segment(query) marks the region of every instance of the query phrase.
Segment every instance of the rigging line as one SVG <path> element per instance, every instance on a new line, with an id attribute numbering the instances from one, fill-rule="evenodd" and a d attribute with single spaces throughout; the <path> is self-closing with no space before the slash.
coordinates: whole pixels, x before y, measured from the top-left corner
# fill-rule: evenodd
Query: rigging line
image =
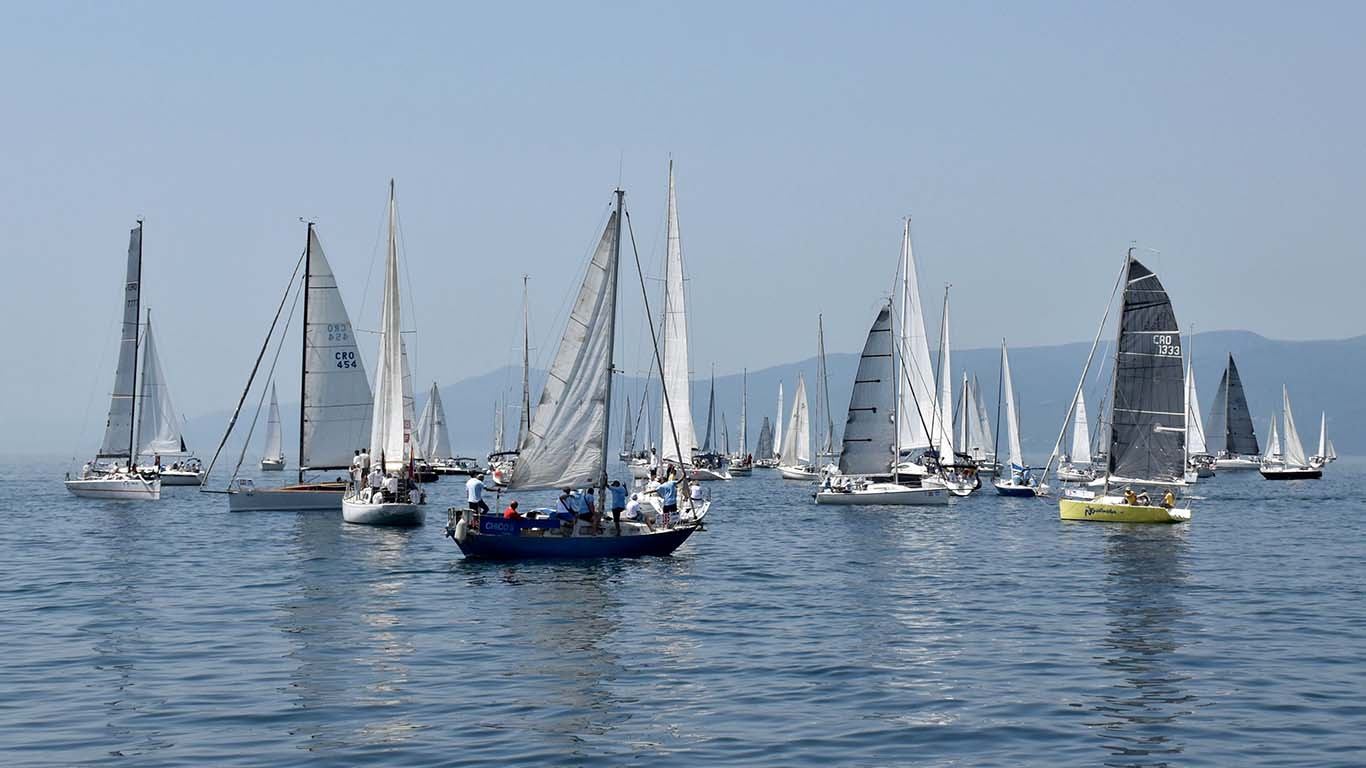
<path id="1" fill-rule="evenodd" d="M 267 351 L 285 304 L 288 300 L 291 292 L 295 291 L 294 282 L 299 275 L 299 271 L 303 264 L 308 251 L 304 250 L 301 254 L 270 326 L 245 387 L 222 439 L 211 460 L 205 472 L 205 479 L 201 486 L 201 490 L 207 482 L 213 467 L 232 432 L 242 407 L 245 402 L 261 362 Z M 305 334 L 306 332 L 306 317 L 305 319 Z"/>
<path id="2" fill-rule="evenodd" d="M 76 458 L 79 447 L 84 439 L 84 434 L 88 428 L 88 422 L 89 414 L 95 395 L 99 388 L 98 382 L 101 375 L 103 375 L 105 362 L 108 354 L 109 344 L 99 344 L 102 349 L 94 377 L 95 379 L 90 388 L 81 422 L 81 426 L 78 430 L 76 444 L 73 450 L 69 466 L 75 466 Z M 120 347 L 122 343 L 121 336 L 122 320 L 120 320 Z M 98 447 L 96 453 L 100 453 Z"/>
<path id="3" fill-rule="evenodd" d="M 645 307 L 645 313 L 650 323 L 650 333 L 655 361 L 660 373 L 662 385 L 663 370 L 662 358 L 652 316 L 650 310 L 648 296 L 638 250 L 636 244 L 630 217 L 628 211 L 626 218 L 642 293 L 642 297 Z M 677 429 L 673 416 L 671 404 L 667 387 L 661 386 L 661 393 L 674 442 L 674 446 L 678 452 L 680 469 L 686 477 L 686 468 L 687 464 L 682 458 L 682 447 L 679 443 Z"/>
<path id="4" fill-rule="evenodd" d="M 239 472 L 250 444 L 255 426 L 259 421 L 259 417 L 266 393 L 266 388 L 263 386 L 248 432 L 243 441 L 241 451 L 233 473 L 234 479 Z M 276 352 L 268 372 L 267 381 L 272 379 L 281 353 L 285 345 L 282 338 L 280 343 L 276 345 Z M 302 286 L 295 294 L 294 300 L 291 305 L 291 310 L 287 318 L 285 328 L 289 327 L 299 302 L 299 298 L 302 293 Z M 304 457 L 299 456 L 299 463 L 302 468 Z M 304 403 L 300 402 L 300 408 L 304 409 Z"/>

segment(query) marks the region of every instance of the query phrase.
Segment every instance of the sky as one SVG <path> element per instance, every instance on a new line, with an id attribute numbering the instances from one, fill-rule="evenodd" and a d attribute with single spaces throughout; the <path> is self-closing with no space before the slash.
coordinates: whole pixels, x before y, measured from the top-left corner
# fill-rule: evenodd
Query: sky
<path id="1" fill-rule="evenodd" d="M 376 327 L 387 180 L 397 179 L 407 290 L 405 324 L 416 332 L 418 380 L 456 381 L 515 361 L 522 274 L 531 275 L 534 358 L 546 363 L 617 184 L 623 185 L 647 276 L 660 276 L 667 164 L 674 158 L 690 297 L 693 369 L 725 373 L 797 360 L 815 352 L 815 314 L 823 314 L 828 349 L 856 350 L 894 275 L 903 217 L 909 215 L 927 304 L 951 284 L 954 347 L 1045 344 L 1090 338 L 1126 248 L 1134 241 L 1169 289 L 1184 327 L 1251 330 L 1273 338 L 1340 338 L 1366 333 L 1359 292 L 1366 279 L 1356 227 L 1366 196 L 1360 73 L 1366 70 L 1365 5 L 1348 3 L 397 3 L 43 3 L 1 4 L 0 227 L 8 286 L 0 320 L 27 343 L 0 379 L 0 435 L 29 434 L 59 450 L 93 450 L 112 382 L 127 229 L 145 217 L 143 305 L 150 306 L 177 408 L 192 416 L 233 406 L 305 238 L 301 217 L 314 220 L 358 327 Z M 624 315 L 639 355 L 643 312 L 628 300 Z"/>

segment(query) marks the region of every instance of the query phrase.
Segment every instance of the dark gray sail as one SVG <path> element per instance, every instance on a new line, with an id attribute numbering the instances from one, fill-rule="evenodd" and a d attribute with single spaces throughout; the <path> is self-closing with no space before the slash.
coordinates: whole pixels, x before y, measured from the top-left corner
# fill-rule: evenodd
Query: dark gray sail
<path id="1" fill-rule="evenodd" d="M 869 331 L 860 359 L 853 387 L 843 436 L 839 467 L 844 475 L 884 475 L 889 473 L 896 453 L 897 426 L 893 413 L 893 406 L 897 397 L 890 302 L 883 306 Z"/>
<path id="2" fill-rule="evenodd" d="M 1227 451 L 1231 454 L 1253 456 L 1261 454 L 1255 434 L 1253 423 L 1244 390 L 1236 364 L 1230 354 L 1227 371 L 1228 383 L 1227 426 Z"/>
<path id="3" fill-rule="evenodd" d="M 774 453 L 774 438 L 772 426 L 768 417 L 764 416 L 762 423 L 755 452 L 757 456 L 765 458 L 771 457 Z"/>
<path id="4" fill-rule="evenodd" d="M 1221 378 L 1216 395 L 1209 416 L 1207 431 L 1207 448 L 1214 453 L 1228 452 L 1228 387 L 1229 373 L 1227 367 Z"/>
<path id="5" fill-rule="evenodd" d="M 709 395 L 708 408 L 707 423 L 705 435 L 703 443 L 701 447 L 701 452 L 705 454 L 712 452 L 712 440 L 714 428 L 715 414 L 714 379 L 713 379 Z"/>
<path id="6" fill-rule="evenodd" d="M 1116 362 L 1109 460 L 1109 474 L 1123 479 L 1180 482 L 1184 476 L 1185 384 L 1180 332 L 1168 295 L 1155 274 L 1131 256 L 1124 295 Z"/>

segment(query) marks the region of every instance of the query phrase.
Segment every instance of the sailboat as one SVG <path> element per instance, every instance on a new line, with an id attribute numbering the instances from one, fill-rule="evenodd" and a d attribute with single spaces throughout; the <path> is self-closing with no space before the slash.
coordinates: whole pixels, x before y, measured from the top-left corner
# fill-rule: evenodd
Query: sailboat
<path id="1" fill-rule="evenodd" d="M 143 224 L 139 219 L 137 226 L 131 229 L 123 294 L 124 309 L 120 347 L 108 418 L 102 443 L 93 461 L 86 462 L 79 477 L 71 478 L 69 473 L 64 483 L 68 491 L 77 496 L 91 498 L 138 500 L 158 500 L 161 493 L 161 480 L 154 473 L 147 477 L 136 471 L 135 422 L 135 384 L 137 380 L 137 355 L 140 326 L 140 296 Z"/>
<path id="2" fill-rule="evenodd" d="M 789 480 L 809 481 L 817 479 L 821 471 L 812 463 L 809 416 L 804 377 L 799 373 L 798 383 L 794 397 L 793 407 L 780 451 L 779 470 L 783 478 Z"/>
<path id="3" fill-rule="evenodd" d="M 1243 386 L 1235 361 L 1230 353 L 1226 369 L 1221 379 L 1210 415 L 1209 428 L 1207 432 L 1207 450 L 1213 448 L 1217 470 L 1251 470 L 1260 468 L 1259 448 Z"/>
<path id="4" fill-rule="evenodd" d="M 1186 482 L 1194 482 L 1201 478 L 1214 477 L 1217 466 L 1215 458 L 1209 454 L 1200 409 L 1193 365 L 1193 350 L 1194 330 L 1188 337 L 1188 356 L 1185 379 L 1186 416 L 1187 422 L 1186 443 L 1187 465 Z"/>
<path id="5" fill-rule="evenodd" d="M 1189 521 L 1191 509 L 1176 506 L 1175 490 L 1184 486 L 1186 416 L 1183 407 L 1185 384 L 1179 327 L 1169 298 L 1157 276 L 1134 257 L 1132 247 L 1127 251 L 1121 276 L 1123 292 L 1118 338 L 1115 349 L 1108 460 L 1101 494 L 1085 489 L 1068 490 L 1059 501 L 1061 520 L 1139 523 L 1172 523 Z M 1166 491 L 1160 503 L 1149 501 L 1146 490 L 1134 494 L 1133 486 Z M 1078 394 L 1087 374 L 1084 368 Z"/>
<path id="6" fill-rule="evenodd" d="M 992 432 L 984 409 L 980 400 L 980 391 L 975 374 L 970 380 L 966 371 L 962 375 L 961 396 L 958 401 L 960 405 L 956 419 L 959 443 L 976 464 L 981 474 L 996 474 L 994 449 L 990 444 Z"/>
<path id="7" fill-rule="evenodd" d="M 773 427 L 768 416 L 763 416 L 760 429 L 755 449 L 755 455 L 763 457 L 771 456 L 774 452 Z M 766 462 L 773 461 L 770 459 L 755 459 L 755 465 L 762 467 L 767 466 Z"/>
<path id="8" fill-rule="evenodd" d="M 206 474 L 199 459 L 193 456 L 187 447 L 182 431 L 182 425 L 171 398 L 168 383 L 160 361 L 152 330 L 151 312 L 148 308 L 141 344 L 143 350 L 137 412 L 137 462 L 139 472 L 158 474 L 163 486 L 196 486 L 201 484 Z"/>
<path id="9" fill-rule="evenodd" d="M 858 505 L 946 505 L 950 494 L 942 487 L 922 485 L 919 476 L 900 477 L 896 468 L 898 456 L 898 382 L 891 302 L 887 301 L 880 310 L 868 333 L 856 373 L 843 434 L 837 474 L 829 474 L 814 497 L 818 504 Z"/>
<path id="10" fill-rule="evenodd" d="M 274 381 L 271 388 L 271 399 L 268 414 L 265 447 L 260 463 L 261 471 L 282 471 L 287 463 L 282 447 L 281 419 Z"/>
<path id="11" fill-rule="evenodd" d="M 1311 458 L 1311 462 L 1321 467 L 1336 460 L 1337 456 L 1331 441 L 1327 436 L 1326 427 L 1326 413 L 1321 413 L 1320 433 L 1319 437 L 1317 453 Z"/>
<path id="12" fill-rule="evenodd" d="M 770 426 L 769 438 L 766 443 L 761 431 L 760 442 L 756 449 L 756 466 L 763 468 L 775 468 L 779 465 L 781 457 L 784 402 L 783 385 L 780 380 L 778 387 L 776 410 L 776 415 Z M 768 422 L 767 416 L 764 422 Z"/>
<path id="13" fill-rule="evenodd" d="M 716 430 L 715 383 L 713 370 L 709 391 L 706 433 L 700 451 L 693 453 L 691 466 L 687 467 L 687 479 L 698 481 L 707 481 L 730 480 L 728 450 L 719 450 L 719 446 L 712 444 L 719 436 Z"/>
<path id="14" fill-rule="evenodd" d="M 522 392 L 516 443 L 512 450 L 504 450 L 500 443 L 487 457 L 490 470 L 490 478 L 496 486 L 505 486 L 510 483 L 519 459 L 523 444 L 528 435 L 532 417 L 531 406 L 529 348 L 529 276 L 523 274 L 523 303 Z"/>
<path id="15" fill-rule="evenodd" d="M 306 246 L 294 275 L 302 268 L 303 321 L 300 336 L 300 402 L 297 483 L 278 487 L 257 489 L 250 479 L 237 477 L 236 469 L 226 491 L 202 491 L 227 493 L 230 511 L 278 511 L 339 510 L 346 487 L 345 480 L 306 482 L 307 473 L 349 469 L 357 450 L 368 442 L 366 435 L 371 419 L 372 395 L 356 343 L 353 328 L 334 275 L 312 222 L 306 223 Z M 280 317 L 295 287 L 292 275 L 238 403 L 210 465 L 212 469 L 232 433 L 275 332 Z"/>
<path id="16" fill-rule="evenodd" d="M 999 473 L 993 481 L 993 485 L 998 494 L 1008 496 L 1035 496 L 1037 483 L 1031 481 L 1029 473 L 1030 469 L 1024 462 L 1022 455 L 1018 408 L 1013 387 L 1013 383 L 1005 340 L 1003 339 L 1001 350 L 1001 390 L 1000 399 L 1004 405 L 1007 434 L 1008 463 L 1003 473 Z"/>
<path id="17" fill-rule="evenodd" d="M 729 471 L 732 476 L 751 476 L 754 464 L 753 456 L 747 452 L 748 443 L 747 436 L 747 368 L 742 373 L 742 396 L 740 414 L 740 420 L 738 426 L 738 451 L 729 455 Z"/>
<path id="18" fill-rule="evenodd" d="M 1090 448 L 1090 434 L 1085 403 L 1083 394 L 1079 393 L 1072 426 L 1072 438 L 1070 454 L 1062 459 L 1056 474 L 1058 480 L 1064 482 L 1090 482 L 1097 479 Z"/>
<path id="19" fill-rule="evenodd" d="M 599 487 L 605 498 L 608 481 L 608 448 L 619 269 L 624 208 L 624 191 L 616 191 L 616 204 L 587 270 L 556 353 L 523 447 L 522 464 L 513 476 L 511 489 L 523 492 L 564 488 Z M 492 559 L 621 557 L 670 554 L 697 529 L 697 522 L 657 517 L 655 526 L 622 519 L 619 530 L 611 526 L 601 533 L 587 520 L 561 518 L 555 514 L 524 519 L 507 519 L 500 515 L 476 515 L 471 511 L 452 507 L 446 531 L 466 557 Z M 676 432 L 679 425 L 669 425 L 666 394 L 665 435 Z M 696 519 L 705 514 L 709 501 L 700 509 L 689 510 Z M 690 503 L 680 498 L 680 508 Z"/>
<path id="20" fill-rule="evenodd" d="M 1259 471 L 1264 478 L 1274 480 L 1316 479 L 1322 478 L 1322 465 L 1313 462 L 1307 457 L 1295 425 L 1287 386 L 1283 386 L 1283 409 L 1280 419 L 1284 427 L 1280 459 L 1272 457 L 1262 463 Z"/>
<path id="21" fill-rule="evenodd" d="M 816 454 L 816 464 L 824 471 L 838 471 L 834 461 L 838 459 L 838 455 L 835 451 L 833 415 L 830 408 L 828 375 L 823 334 L 823 315 L 818 315 L 818 391 L 816 403 L 817 409 L 815 422 L 821 431 Z"/>
<path id="22" fill-rule="evenodd" d="M 423 410 L 417 421 L 414 442 L 419 447 L 432 473 L 432 479 L 441 474 L 450 474 L 455 465 L 455 458 L 452 454 L 444 408 L 437 384 L 433 382 Z M 428 482 L 422 476 L 418 476 L 419 482 Z"/>
<path id="23" fill-rule="evenodd" d="M 408 527 L 422 524 L 425 499 L 413 476 L 414 444 L 410 430 L 412 423 L 407 411 L 411 408 L 412 394 L 403 347 L 397 247 L 397 219 L 394 184 L 391 179 L 388 212 L 388 233 L 386 266 L 375 380 L 369 453 L 372 462 L 386 477 L 384 488 L 371 488 L 362 477 L 351 483 L 342 501 L 343 518 L 347 523 Z"/>
<path id="24" fill-rule="evenodd" d="M 939 355 L 939 387 L 931 429 L 931 439 L 935 447 L 925 455 L 925 464 L 935 471 L 938 481 L 956 496 L 967 496 L 982 486 L 975 464 L 969 454 L 958 452 L 954 443 L 953 426 L 953 408 L 951 350 L 949 331 L 949 287 L 945 286 Z"/>

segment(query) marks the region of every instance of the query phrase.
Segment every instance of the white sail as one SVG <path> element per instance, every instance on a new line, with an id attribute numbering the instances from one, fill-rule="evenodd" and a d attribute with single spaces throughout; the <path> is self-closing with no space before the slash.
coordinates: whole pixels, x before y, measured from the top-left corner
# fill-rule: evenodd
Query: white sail
<path id="1" fill-rule="evenodd" d="M 263 458 L 272 460 L 276 460 L 283 456 L 280 412 L 274 383 L 272 381 L 271 400 L 268 415 Z"/>
<path id="2" fill-rule="evenodd" d="M 1188 362 L 1186 372 L 1186 396 L 1187 430 L 1186 436 L 1187 454 L 1191 456 L 1206 455 L 1208 452 L 1199 402 L 1195 377 L 1192 364 Z"/>
<path id="3" fill-rule="evenodd" d="M 949 323 L 949 310 L 948 297 L 946 292 L 941 326 L 940 388 L 938 398 L 938 407 L 936 411 L 936 423 L 931 428 L 936 432 L 941 462 L 950 464 L 955 463 L 952 422 L 952 405 L 953 401 L 951 371 L 951 357 Z"/>
<path id="4" fill-rule="evenodd" d="M 616 302 L 618 213 L 612 213 L 577 296 L 521 451 L 511 487 L 522 490 L 587 486 L 604 480 L 605 446 Z"/>
<path id="5" fill-rule="evenodd" d="M 1326 458 L 1329 456 L 1328 449 L 1328 443 L 1326 433 L 1326 413 L 1321 413 L 1321 417 L 1320 432 L 1316 456 L 1320 458 Z"/>
<path id="6" fill-rule="evenodd" d="M 977 432 L 973 439 L 976 445 L 981 446 L 983 454 L 988 453 L 987 447 L 993 443 L 991 426 L 976 375 L 974 375 L 972 382 L 972 393 L 977 413 Z"/>
<path id="7" fill-rule="evenodd" d="M 662 409 L 662 458 L 691 465 L 692 451 L 697 445 L 691 409 L 691 393 L 684 267 L 676 203 L 675 185 L 671 160 L 669 167 L 667 207 L 667 244 L 663 326 L 662 373 L 663 396 Z"/>
<path id="8" fill-rule="evenodd" d="M 409 456 L 416 461 L 426 459 L 429 455 L 427 447 L 420 439 L 421 431 L 418 421 L 415 417 L 415 395 L 413 385 L 413 380 L 406 350 L 406 341 L 401 342 L 403 409 L 404 420 L 410 436 Z"/>
<path id="9" fill-rule="evenodd" d="M 424 414 L 431 413 L 426 425 L 423 444 L 426 456 L 430 460 L 446 459 L 452 457 L 446 417 L 438 386 L 433 382 L 429 397 L 424 409 Z"/>
<path id="10" fill-rule="evenodd" d="M 904 225 L 898 290 L 900 303 L 900 314 L 898 326 L 898 352 L 901 362 L 898 411 L 899 417 L 899 444 L 901 450 L 907 451 L 931 447 L 931 438 L 927 428 L 931 423 L 935 409 L 936 396 L 928 342 L 918 285 L 918 277 L 910 241 L 909 218 Z"/>
<path id="11" fill-rule="evenodd" d="M 1025 467 L 1022 455 L 1018 414 L 1006 346 L 1003 342 L 1001 363 L 1002 369 L 1003 393 L 1006 409 L 1008 448 L 1009 453 L 1008 460 L 1010 468 L 1014 470 L 1023 471 Z"/>
<path id="12" fill-rule="evenodd" d="M 1083 395 L 1078 392 L 1077 405 L 1074 418 L 1071 451 L 1071 460 L 1074 465 L 1086 465 L 1092 462 L 1088 419 Z"/>
<path id="13" fill-rule="evenodd" d="M 969 444 L 969 420 L 968 416 L 971 411 L 971 394 L 966 371 L 962 376 L 962 384 L 957 402 L 960 406 L 955 409 L 954 420 L 954 428 L 957 433 L 958 445 L 966 452 L 970 453 Z"/>
<path id="14" fill-rule="evenodd" d="M 358 349 L 352 325 L 335 278 L 314 229 L 310 225 L 309 230 L 303 372 L 300 470 L 347 468 L 352 460 L 355 450 L 369 443 L 372 430 L 372 393 Z"/>
<path id="15" fill-rule="evenodd" d="M 1270 434 L 1263 457 L 1264 460 L 1279 460 L 1281 452 L 1280 440 L 1277 428 L 1277 420 L 1274 415 L 1270 421 Z"/>
<path id="16" fill-rule="evenodd" d="M 781 451 L 781 464 L 785 466 L 805 466 L 811 463 L 810 429 L 808 407 L 804 379 L 800 375 L 794 399 L 794 403 Z"/>
<path id="17" fill-rule="evenodd" d="M 132 458 L 133 424 L 139 327 L 140 281 L 142 246 L 142 223 L 131 230 L 127 259 L 125 283 L 123 294 L 123 320 L 118 360 L 105 433 L 98 454 L 98 458 Z"/>
<path id="18" fill-rule="evenodd" d="M 784 407 L 785 407 L 782 382 L 779 382 L 776 418 L 773 425 L 773 443 L 777 450 L 780 458 L 783 444 Z"/>
<path id="19" fill-rule="evenodd" d="M 1336 451 L 1330 438 L 1327 442 L 1327 453 L 1325 454 L 1326 458 L 1334 460 L 1338 458 Z"/>
<path id="20" fill-rule="evenodd" d="M 500 401 L 495 403 L 494 416 L 493 445 L 493 453 L 499 453 L 505 451 L 505 438 L 504 415 L 502 403 Z"/>
<path id="21" fill-rule="evenodd" d="M 405 390 L 404 383 L 410 380 L 406 374 L 406 358 L 401 335 L 401 314 L 396 236 L 396 206 L 391 185 L 388 219 L 388 235 L 384 293 L 381 315 L 379 352 L 377 357 L 372 425 L 369 452 L 373 462 L 381 462 L 385 471 L 400 472 L 407 466 L 412 455 L 410 430 L 412 425 L 406 412 L 411 408 L 411 393 Z"/>
<path id="22" fill-rule="evenodd" d="M 1286 467 L 1303 467 L 1308 466 L 1308 459 L 1296 428 L 1292 413 L 1291 403 L 1288 393 L 1288 388 L 1283 386 L 1283 423 L 1284 427 L 1283 448 L 1283 459 Z"/>
<path id="23" fill-rule="evenodd" d="M 156 348 L 149 314 L 145 327 L 142 344 L 143 348 L 141 382 L 137 416 L 138 428 L 137 432 L 138 456 L 167 455 L 183 455 L 187 453 L 184 445 L 180 420 L 175 410 Z"/>

